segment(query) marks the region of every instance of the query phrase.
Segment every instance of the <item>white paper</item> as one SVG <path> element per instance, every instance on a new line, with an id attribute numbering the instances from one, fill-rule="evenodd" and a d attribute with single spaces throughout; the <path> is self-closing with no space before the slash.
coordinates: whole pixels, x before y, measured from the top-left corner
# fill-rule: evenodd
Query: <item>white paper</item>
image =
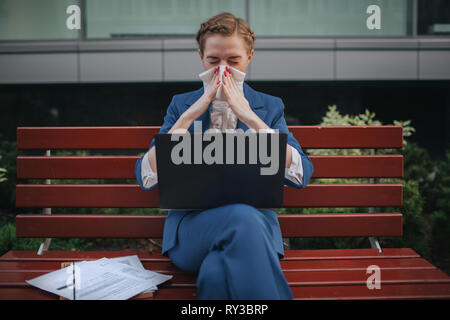
<path id="1" fill-rule="evenodd" d="M 27 281 L 25 281 L 31 285 L 64 297 L 68 299 L 85 300 L 125 300 L 130 298 L 143 292 L 154 291 L 157 285 L 172 278 L 172 276 L 160 274 L 149 270 L 144 269 L 137 256 L 129 256 L 110 259 L 104 258 L 93 261 L 86 261 L 75 263 L 75 269 L 71 266 L 51 272 Z"/>

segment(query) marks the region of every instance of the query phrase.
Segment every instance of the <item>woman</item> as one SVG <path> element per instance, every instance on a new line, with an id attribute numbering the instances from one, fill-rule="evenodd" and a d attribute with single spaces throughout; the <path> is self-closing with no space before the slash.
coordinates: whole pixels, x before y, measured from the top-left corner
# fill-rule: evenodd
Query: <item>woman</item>
<path id="1" fill-rule="evenodd" d="M 284 256 L 282 238 L 276 213 L 271 210 L 259 210 L 246 204 L 233 204 L 201 211 L 169 211 L 164 227 L 162 253 L 169 256 L 176 266 L 187 272 L 197 275 L 198 299 L 292 299 L 292 293 L 281 269 L 279 258 Z M 234 80 L 232 69 L 244 73 L 254 54 L 254 35 L 245 21 L 229 13 L 222 13 L 202 23 L 196 37 L 199 47 L 198 51 L 205 70 L 215 68 L 213 77 L 207 86 L 198 90 L 174 96 L 169 106 L 160 132 L 167 133 L 189 131 L 194 132 L 194 120 L 203 121 L 203 131 L 213 126 L 212 110 L 216 102 L 217 89 L 221 88 L 226 104 L 238 120 L 236 126 L 245 130 L 277 129 L 288 134 L 285 170 L 285 184 L 299 188 L 306 186 L 313 172 L 312 163 L 288 129 L 284 117 L 284 106 L 281 99 L 254 90 L 245 83 L 240 88 Z M 136 162 L 135 171 L 137 180 L 142 189 L 151 190 L 157 187 L 156 161 L 154 142 L 154 138 L 148 152 Z M 219 65 L 225 70 L 221 82 L 219 76 Z"/>

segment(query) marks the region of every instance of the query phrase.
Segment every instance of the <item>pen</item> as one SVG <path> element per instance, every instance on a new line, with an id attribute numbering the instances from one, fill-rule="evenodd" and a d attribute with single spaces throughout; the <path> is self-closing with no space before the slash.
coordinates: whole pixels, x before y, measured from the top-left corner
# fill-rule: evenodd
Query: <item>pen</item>
<path id="1" fill-rule="evenodd" d="M 69 284 L 68 286 L 67 284 L 61 287 L 57 288 L 57 290 L 61 290 L 69 287 L 73 285 L 74 284 Z"/>
<path id="2" fill-rule="evenodd" d="M 61 290 L 66 288 L 70 288 L 68 287 L 73 286 L 73 300 L 75 300 L 75 262 L 73 262 L 73 283 L 71 284 L 67 284 L 58 288 L 57 289 L 57 290 Z"/>

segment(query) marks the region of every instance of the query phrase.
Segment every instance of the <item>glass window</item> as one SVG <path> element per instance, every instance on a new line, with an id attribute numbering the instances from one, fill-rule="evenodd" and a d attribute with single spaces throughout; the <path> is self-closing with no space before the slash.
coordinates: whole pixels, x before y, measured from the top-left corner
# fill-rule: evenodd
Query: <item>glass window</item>
<path id="1" fill-rule="evenodd" d="M 446 0 L 420 0 L 418 4 L 418 35 L 450 35 L 450 1 Z"/>
<path id="2" fill-rule="evenodd" d="M 229 1 L 217 0 L 129 0 L 125 1 L 121 0 L 86 0 L 87 33 L 86 34 L 88 38 L 103 38 L 135 36 L 172 35 L 194 35 L 203 21 L 221 12 L 230 12 L 234 14 L 238 17 L 245 17 L 245 1 L 241 0 L 233 0 Z"/>
<path id="3" fill-rule="evenodd" d="M 411 1 L 407 0 L 250 0 L 249 22 L 256 35 L 261 36 L 404 36 L 409 34 L 411 17 L 410 11 Z M 369 5 L 378 5 L 380 9 L 380 29 L 369 29 L 366 24 L 367 18 L 372 15 L 366 12 Z"/>
<path id="4" fill-rule="evenodd" d="M 69 16 L 66 12 L 67 6 L 79 3 L 75 0 L 0 0 L 0 40 L 41 40 L 64 39 L 71 39 L 78 38 L 78 30 L 69 30 L 66 25 L 66 21 Z"/>

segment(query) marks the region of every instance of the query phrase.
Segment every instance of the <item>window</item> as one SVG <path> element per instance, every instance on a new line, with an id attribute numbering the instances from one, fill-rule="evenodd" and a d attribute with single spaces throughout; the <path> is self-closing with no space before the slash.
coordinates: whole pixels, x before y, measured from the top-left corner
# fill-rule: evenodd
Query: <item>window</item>
<path id="1" fill-rule="evenodd" d="M 226 11 L 234 14 L 238 17 L 245 17 L 245 1 L 241 0 L 222 1 L 220 0 L 129 0 L 125 1 L 121 0 L 86 0 L 86 4 L 85 13 L 87 21 L 87 38 L 104 38 L 146 36 L 151 36 L 194 35 L 202 22 L 216 14 Z"/>
<path id="2" fill-rule="evenodd" d="M 65 9 L 70 5 L 79 3 L 75 0 L 0 0 L 0 40 L 46 40 L 69 39 L 74 39 L 78 38 L 78 30 L 69 30 L 66 26 L 66 20 L 68 16 Z"/>
<path id="3" fill-rule="evenodd" d="M 250 0 L 249 21 L 257 36 L 404 36 L 409 34 L 411 17 L 409 8 L 413 4 L 408 0 L 283 0 Z M 381 29 L 367 29 L 366 20 L 371 15 L 366 12 L 368 6 L 373 4 L 379 6 L 381 11 Z"/>
<path id="4" fill-rule="evenodd" d="M 450 35 L 450 1 L 446 0 L 420 0 L 418 8 L 418 35 Z"/>

